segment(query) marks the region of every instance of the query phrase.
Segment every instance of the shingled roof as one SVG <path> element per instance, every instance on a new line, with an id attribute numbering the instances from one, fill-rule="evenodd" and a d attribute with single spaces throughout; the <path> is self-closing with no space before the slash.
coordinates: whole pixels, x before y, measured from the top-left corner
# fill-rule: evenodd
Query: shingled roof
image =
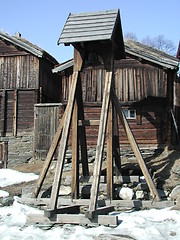
<path id="1" fill-rule="evenodd" d="M 63 43 L 66 45 L 72 44 L 74 46 L 78 45 L 82 43 L 89 42 L 111 42 L 116 49 L 116 53 L 118 56 L 118 58 L 124 56 L 124 45 L 120 17 L 120 13 L 118 9 L 116 10 L 112 10 L 95 12 L 83 13 L 74 14 L 70 13 L 68 17 L 64 27 L 58 41 L 58 44 Z"/>
<path id="2" fill-rule="evenodd" d="M 129 54 L 135 57 L 137 57 L 153 63 L 158 65 L 169 69 L 173 69 L 177 70 L 178 64 L 178 59 L 172 56 L 154 48 L 140 43 L 135 41 L 130 40 L 126 40 L 128 41 L 125 41 L 125 50 L 126 54 Z M 55 73 L 60 72 L 73 66 L 73 59 L 68 60 L 68 61 L 58 65 L 52 70 L 54 74 Z"/>
<path id="3" fill-rule="evenodd" d="M 0 31 L 0 39 L 2 39 L 4 41 L 8 42 L 17 47 L 38 57 L 39 58 L 45 58 L 52 62 L 54 64 L 58 64 L 58 61 L 51 55 L 41 48 L 25 39 L 20 37 L 21 36 L 11 36 L 4 32 Z"/>

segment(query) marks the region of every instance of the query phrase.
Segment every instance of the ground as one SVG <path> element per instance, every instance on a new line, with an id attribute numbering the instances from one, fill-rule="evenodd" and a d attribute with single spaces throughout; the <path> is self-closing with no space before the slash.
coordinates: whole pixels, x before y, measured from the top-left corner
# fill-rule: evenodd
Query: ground
<path id="1" fill-rule="evenodd" d="M 147 166 L 151 174 L 151 175 L 157 186 L 157 188 L 165 190 L 171 192 L 174 187 L 180 184 L 180 147 L 172 150 L 167 150 L 167 149 L 163 151 L 159 154 L 157 154 L 153 157 L 147 158 L 145 160 Z M 39 174 L 44 164 L 44 161 L 30 161 L 15 167 L 12 169 L 22 172 Z M 28 186 L 32 189 L 36 183 L 36 179 L 35 181 L 13 185 L 6 187 L 0 189 L 8 191 L 11 196 L 20 196 L 23 188 Z M 131 162 L 124 158 L 122 161 L 122 168 L 125 173 L 127 169 L 131 169 L 130 174 L 138 173 L 140 172 L 139 167 L 136 161 L 131 161 Z M 53 180 L 54 173 L 54 169 L 51 169 L 46 178 L 46 182 L 51 183 Z"/>

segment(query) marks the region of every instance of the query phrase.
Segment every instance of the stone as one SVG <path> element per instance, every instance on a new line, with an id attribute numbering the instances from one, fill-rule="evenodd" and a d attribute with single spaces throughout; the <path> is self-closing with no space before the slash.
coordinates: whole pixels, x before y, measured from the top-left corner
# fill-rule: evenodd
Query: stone
<path id="1" fill-rule="evenodd" d="M 134 193 L 132 189 L 127 187 L 123 187 L 121 188 L 117 188 L 117 190 L 119 194 L 118 194 L 121 199 L 124 200 L 132 200 L 134 195 Z"/>
<path id="2" fill-rule="evenodd" d="M 169 196 L 171 199 L 172 200 L 178 200 L 176 199 L 180 198 L 180 185 L 177 185 L 172 191 Z"/>
<path id="3" fill-rule="evenodd" d="M 1 203 L 1 204 L 3 207 L 6 206 L 11 206 L 13 204 L 14 200 L 15 199 L 11 196 L 7 196 L 9 197 L 2 198 Z"/>
<path id="4" fill-rule="evenodd" d="M 137 199 L 141 200 L 145 198 L 144 191 L 142 190 L 138 190 L 138 192 L 137 190 L 135 194 L 136 198 Z"/>
<path id="5" fill-rule="evenodd" d="M 133 189 L 136 191 L 137 191 L 140 190 L 138 191 L 143 190 L 148 190 L 149 189 L 147 183 L 143 182 L 141 183 L 140 183 Z"/>
<path id="6" fill-rule="evenodd" d="M 71 194 L 71 187 L 69 186 L 64 186 L 63 184 L 60 188 L 60 189 L 59 195 L 63 195 L 66 196 Z"/>

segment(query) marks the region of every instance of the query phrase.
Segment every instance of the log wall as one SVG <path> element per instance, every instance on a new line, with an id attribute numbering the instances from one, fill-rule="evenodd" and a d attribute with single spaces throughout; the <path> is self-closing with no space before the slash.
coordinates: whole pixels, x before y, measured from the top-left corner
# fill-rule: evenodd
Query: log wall
<path id="1" fill-rule="evenodd" d="M 28 89 L 20 89 L 18 90 L 6 90 L 0 91 L 0 115 L 1 123 L 0 121 L 1 127 L 1 136 L 7 136 L 5 135 L 15 136 L 19 134 L 21 134 L 21 132 L 29 132 L 33 130 L 34 122 L 34 104 L 37 103 L 38 96 L 39 94 L 37 90 L 35 89 L 28 90 Z"/>

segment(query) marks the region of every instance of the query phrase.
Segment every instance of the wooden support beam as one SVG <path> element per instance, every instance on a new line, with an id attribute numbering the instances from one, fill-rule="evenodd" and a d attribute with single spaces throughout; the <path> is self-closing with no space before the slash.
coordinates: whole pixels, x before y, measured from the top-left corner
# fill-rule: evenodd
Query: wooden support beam
<path id="1" fill-rule="evenodd" d="M 87 142 L 86 138 L 85 125 L 81 125 L 80 127 L 79 125 L 79 137 L 81 148 L 81 156 L 82 168 L 83 176 L 88 176 L 89 174 L 88 160 L 87 149 Z M 84 122 L 84 111 L 82 95 L 82 86 L 80 77 L 78 83 L 77 87 L 77 91 L 76 95 L 78 107 L 78 119 L 82 119 L 78 121 L 78 125 L 80 121 Z"/>
<path id="2" fill-rule="evenodd" d="M 112 143 L 113 147 L 113 155 L 115 159 L 115 172 L 116 176 L 120 176 L 121 174 L 121 162 L 120 149 L 119 138 L 118 123 L 117 112 L 114 106 L 114 103 L 113 106 L 113 145 Z"/>
<path id="3" fill-rule="evenodd" d="M 6 132 L 6 99 L 7 101 L 6 97 L 7 99 L 6 93 L 7 95 L 6 90 L 3 90 L 1 102 L 1 135 L 2 137 L 5 136 Z"/>
<path id="4" fill-rule="evenodd" d="M 100 225 L 111 226 L 117 226 L 118 224 L 118 216 L 110 215 L 97 215 L 91 220 L 85 217 L 85 215 L 79 214 L 81 215 L 75 214 L 57 214 L 50 218 L 46 217 L 42 214 L 30 214 L 32 215 L 27 215 L 26 222 L 26 224 L 71 224 L 86 225 L 93 226 L 95 223 Z"/>
<path id="5" fill-rule="evenodd" d="M 128 138 L 130 144 L 132 149 L 133 150 L 139 165 L 142 171 L 147 183 L 150 190 L 154 199 L 155 199 L 160 202 L 160 198 L 156 188 L 153 182 L 148 170 L 141 154 L 137 144 L 134 137 L 127 120 L 125 116 L 116 94 L 112 90 L 112 98 L 115 106 L 120 118 L 121 122 L 122 123 Z"/>
<path id="6" fill-rule="evenodd" d="M 107 139 L 107 173 L 107 199 L 113 199 L 113 110 L 112 101 L 110 101 L 109 108 L 108 116 L 107 129 L 106 139 Z"/>
<path id="7" fill-rule="evenodd" d="M 92 218 L 96 209 L 98 195 L 99 187 L 100 174 L 101 170 L 103 153 L 105 140 L 107 124 L 108 111 L 109 107 L 110 96 L 112 79 L 112 71 L 108 72 L 106 72 L 105 85 L 104 89 L 102 107 L 100 121 L 98 136 L 97 144 L 96 148 L 96 152 L 94 168 L 93 175 L 93 181 L 91 190 L 90 203 L 87 215 L 85 215 L 89 218 Z"/>
<path id="8" fill-rule="evenodd" d="M 58 208 L 55 210 L 49 211 L 51 210 L 44 210 L 44 216 L 48 217 L 49 218 L 53 217 L 53 215 L 58 214 L 73 214 L 77 213 L 77 215 L 80 211 L 80 205 L 70 205 L 68 206 L 63 206 L 59 208 Z"/>
<path id="9" fill-rule="evenodd" d="M 71 198 L 73 199 L 75 198 L 76 200 L 79 196 L 79 145 L 78 128 L 78 109 L 77 100 L 75 99 L 74 107 L 73 111 L 72 122 L 72 168 L 71 175 L 72 173 L 71 184 Z"/>
<path id="10" fill-rule="evenodd" d="M 51 200 L 49 208 L 52 210 L 57 208 L 57 203 L 59 192 L 62 174 L 63 167 L 64 163 L 66 150 L 67 144 L 70 128 L 71 121 L 72 117 L 73 108 L 74 106 L 75 96 L 77 84 L 79 72 L 74 72 L 73 75 L 70 93 L 69 96 L 68 105 L 67 103 L 65 114 L 64 123 L 61 140 L 60 142 L 59 151 L 56 168 L 53 185 L 52 187 Z"/>
<path id="11" fill-rule="evenodd" d="M 99 126 L 99 124 L 100 120 L 89 120 L 85 119 L 87 120 L 79 120 L 79 126 Z"/>
<path id="12" fill-rule="evenodd" d="M 56 150 L 60 139 L 61 133 L 63 126 L 64 122 L 64 118 L 65 114 L 64 114 L 61 120 L 58 128 L 53 140 L 50 148 L 48 152 L 47 156 L 45 160 L 45 162 L 38 179 L 36 185 L 36 186 L 32 194 L 33 197 L 37 198 L 40 191 L 43 183 L 46 176 L 51 163 Z"/>
<path id="13" fill-rule="evenodd" d="M 17 134 L 17 121 L 18 107 L 18 90 L 16 90 L 18 89 L 14 90 L 14 104 L 13 109 L 14 107 L 13 116 L 13 136 L 16 136 Z"/>
<path id="14" fill-rule="evenodd" d="M 159 209 L 168 207 L 172 207 L 176 204 L 175 203 L 174 201 L 158 201 L 160 202 L 149 200 L 143 200 L 145 201 L 137 200 L 112 200 L 111 202 L 108 200 L 98 200 L 97 203 L 99 207 L 108 206 L 121 207 L 126 208 L 124 207 L 131 208 L 139 209 L 142 208 L 149 208 L 147 209 L 155 208 Z M 17 200 L 19 203 L 37 206 L 42 208 L 44 207 L 45 209 L 48 204 L 49 206 L 50 199 L 48 198 L 18 198 L 17 196 Z M 73 201 L 69 198 L 59 198 L 58 201 L 58 208 L 60 208 L 60 206 L 68 206 L 66 205 L 73 206 L 77 205 L 80 206 L 88 206 L 90 202 L 90 199 L 74 199 Z"/>

